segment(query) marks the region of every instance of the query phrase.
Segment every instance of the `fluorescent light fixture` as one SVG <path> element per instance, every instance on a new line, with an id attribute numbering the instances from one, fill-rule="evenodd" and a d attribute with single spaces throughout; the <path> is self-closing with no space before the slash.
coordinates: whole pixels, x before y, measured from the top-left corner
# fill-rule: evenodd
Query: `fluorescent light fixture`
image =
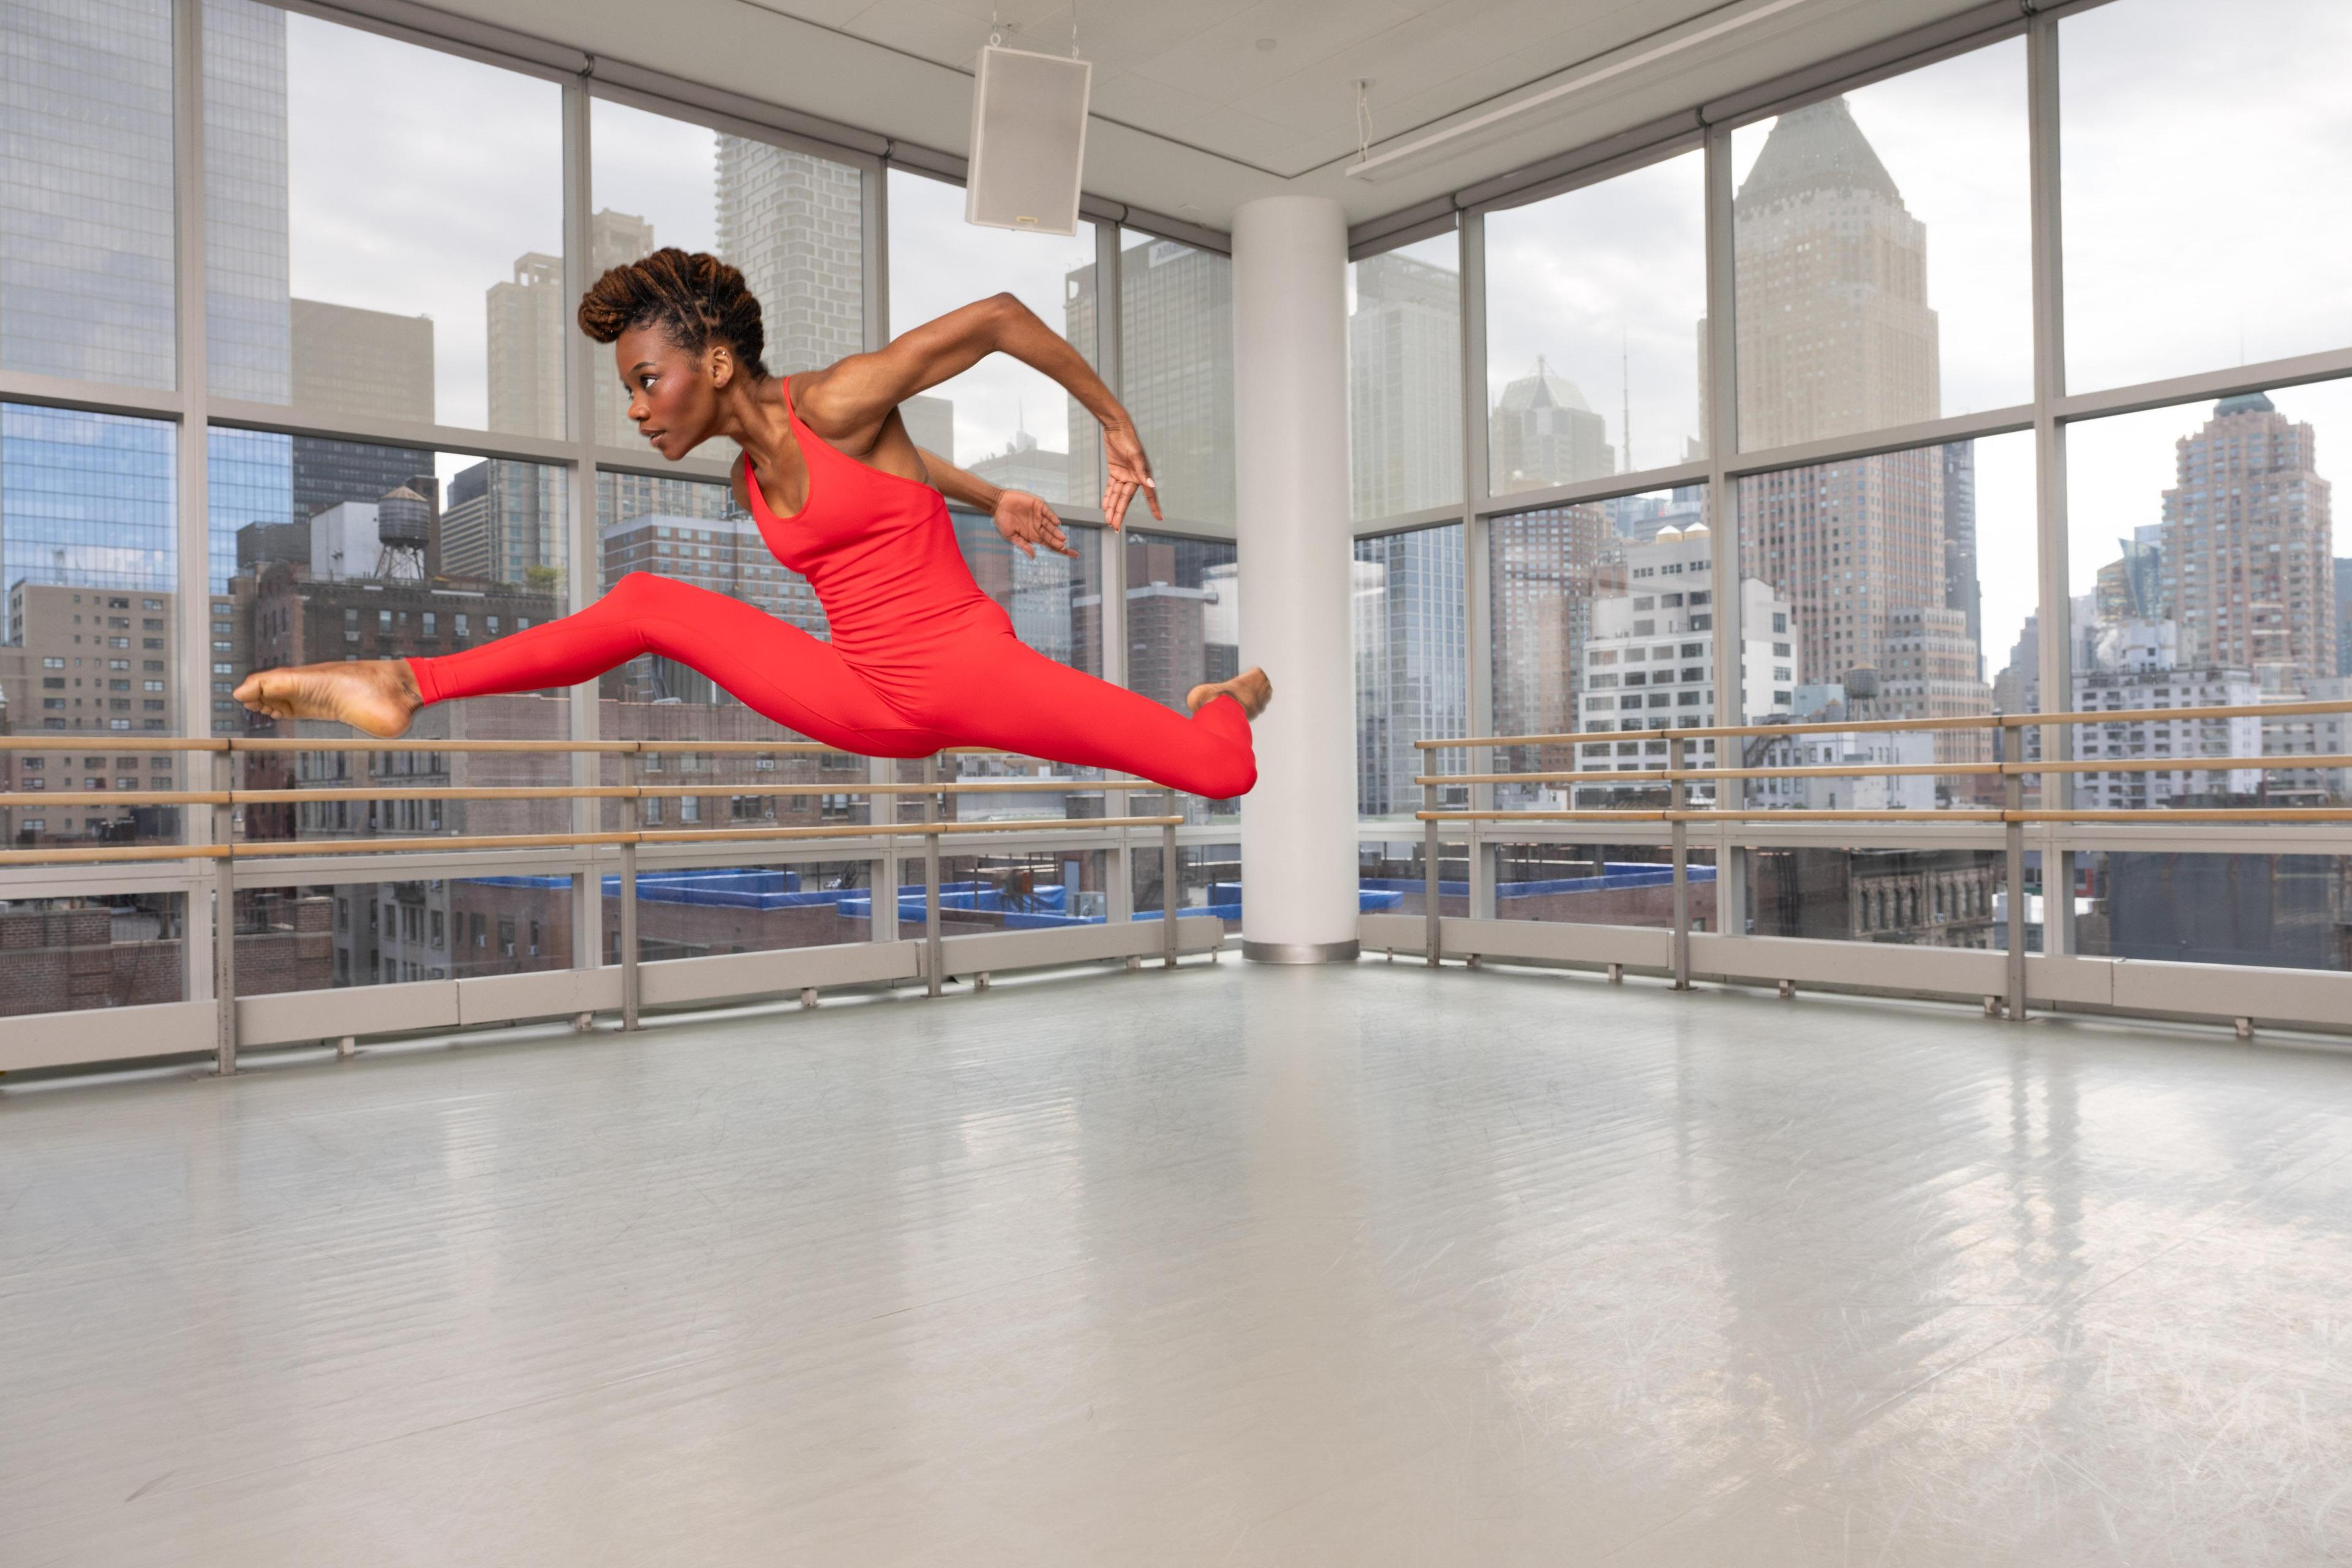
<path id="1" fill-rule="evenodd" d="M 1465 152 L 1519 128 L 1512 122 L 1533 110 L 1557 104 L 1569 96 L 1741 30 L 1806 4 L 1811 0 L 1765 0 L 1764 4 L 1717 20 L 1576 75 L 1542 90 L 1362 159 L 1348 168 L 1347 174 L 1377 183 L 1433 160 L 1433 156 Z"/>

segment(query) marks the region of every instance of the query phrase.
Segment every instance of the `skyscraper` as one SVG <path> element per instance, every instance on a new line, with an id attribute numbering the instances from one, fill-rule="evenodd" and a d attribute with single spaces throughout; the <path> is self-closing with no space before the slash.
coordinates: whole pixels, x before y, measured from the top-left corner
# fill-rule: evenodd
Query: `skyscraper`
<path id="1" fill-rule="evenodd" d="M 2336 675 L 2352 678 L 2352 558 L 2336 558 L 2334 564 L 2336 598 Z"/>
<path id="2" fill-rule="evenodd" d="M 213 0 L 203 7 L 205 102 L 205 257 L 207 372 L 212 396 L 284 404 L 292 393 L 286 11 L 257 0 Z"/>
<path id="3" fill-rule="evenodd" d="M 358 420 L 383 419 L 431 423 L 435 417 L 433 322 L 429 317 L 399 314 L 297 298 L 289 300 L 291 329 L 291 380 L 293 402 L 305 412 Z"/>
<path id="4" fill-rule="evenodd" d="M 1233 518 L 1235 494 L 1231 264 L 1227 258 L 1170 240 L 1139 238 L 1121 251 L 1120 278 L 1122 342 L 1126 383 L 1123 398 L 1151 458 L 1160 496 L 1170 517 L 1223 521 Z M 1100 438 L 1087 420 L 1082 446 L 1074 424 L 1071 452 L 1092 451 Z M 1070 310 L 1070 331 L 1073 342 L 1092 342 L 1076 336 L 1079 311 Z"/>
<path id="5" fill-rule="evenodd" d="M 1593 411 L 1575 384 L 1549 372 L 1547 363 L 1539 356 L 1533 374 L 1509 383 L 1494 408 L 1490 426 L 1495 493 L 1502 494 L 1604 477 L 1616 471 L 1615 451 L 1607 441 L 1604 417 Z"/>
<path id="6" fill-rule="evenodd" d="M 2180 664 L 2250 670 L 2266 691 L 2297 690 L 2336 669 L 2336 589 L 2328 482 L 2315 472 L 2315 438 L 2311 425 L 2289 421 L 2260 393 L 2221 399 L 2202 428 L 2176 443 L 2176 483 L 2163 497 L 2161 575 L 2168 612 L 2178 624 Z"/>
<path id="7" fill-rule="evenodd" d="M 488 398 L 488 428 L 495 432 L 526 434 L 561 440 L 566 432 L 564 352 L 576 303 L 564 287 L 562 258 L 531 251 L 516 259 L 513 278 L 492 285 L 487 292 Z M 652 224 L 640 216 L 602 208 L 592 216 L 587 277 L 593 279 L 609 268 L 640 258 L 656 247 Z M 616 377 L 609 372 L 608 356 L 597 362 L 593 376 L 597 439 L 604 445 L 631 446 L 638 439 L 628 424 Z"/>
<path id="8" fill-rule="evenodd" d="M 1360 679 L 1368 653 L 1385 661 L 1374 686 L 1385 698 L 1375 744 L 1360 736 L 1359 805 L 1362 815 L 1381 816 L 1418 809 L 1422 790 L 1412 781 L 1422 771 L 1423 754 L 1414 746 L 1415 740 L 1461 736 L 1468 732 L 1463 530 L 1454 525 L 1356 541 L 1354 559 L 1379 566 L 1383 592 L 1377 606 L 1361 605 L 1362 616 L 1377 616 L 1380 627 L 1371 651 L 1360 645 Z"/>
<path id="9" fill-rule="evenodd" d="M 1976 525 L 1975 442 L 1964 440 L 1943 447 L 1944 608 L 1961 613 L 1966 637 L 1975 646 L 1973 679 L 1983 680 L 1981 596 Z"/>
<path id="10" fill-rule="evenodd" d="M 1454 502 L 1462 499 L 1459 279 L 1454 269 L 1392 253 L 1367 258 L 1355 266 L 1356 301 L 1349 324 L 1352 489 L 1352 515 L 1360 520 L 1379 519 Z"/>
<path id="11" fill-rule="evenodd" d="M 446 574 L 530 587 L 537 592 L 554 592 L 568 562 L 562 471 L 538 464 L 490 458 L 465 468 L 451 479 L 439 526 L 438 567 Z"/>
<path id="12" fill-rule="evenodd" d="M 1503 734 L 1561 733 L 1580 727 L 1575 700 L 1583 645 L 1590 635 L 1596 574 L 1606 554 L 1622 560 L 1621 546 L 1603 502 L 1543 509 L 1494 521 L 1490 527 L 1491 584 L 1495 668 L 1494 732 Z"/>
<path id="13" fill-rule="evenodd" d="M 1938 321 L 1927 301 L 1927 233 L 1840 98 L 1780 115 L 1734 200 L 1734 240 L 1738 302 L 1737 380 L 1741 445 L 1750 448 L 1799 443 L 1934 418 L 1940 413 Z M 1791 606 L 1796 659 L 1811 681 L 1840 682 L 1848 671 L 1885 669 L 1898 638 L 1909 679 L 1879 689 L 1857 717 L 1921 717 L 1951 709 L 1989 710 L 1990 693 L 1974 675 L 1966 693 L 1950 689 L 1953 626 L 1975 641 L 1983 632 L 1976 577 L 1974 449 L 1964 444 L 1769 472 L 1741 480 L 1739 513 L 1743 574 L 1772 583 Z M 1939 761 L 1976 760 L 1981 739 L 1967 731 L 1939 740 Z M 1980 653 L 1966 653 L 1966 664 L 1980 670 Z"/>
<path id="14" fill-rule="evenodd" d="M 718 139 L 718 251 L 743 272 L 748 287 L 761 300 L 767 363 L 780 374 L 821 366 L 864 348 L 862 179 L 858 170 L 821 157 L 723 133 Z"/>
<path id="15" fill-rule="evenodd" d="M 0 369 L 162 389 L 175 384 L 171 7 L 160 0 L 8 0 L 0 12 L 0 43 L 7 90 L 0 95 L 0 141 L 7 149 L 7 177 L 0 183 Z"/>
<path id="16" fill-rule="evenodd" d="M 1929 419 L 1940 414 L 1938 321 L 1927 302 L 1927 235 L 1840 97 L 1779 116 L 1734 201 L 1734 233 L 1738 300 L 1736 373 L 1741 447 L 1756 450 Z"/>

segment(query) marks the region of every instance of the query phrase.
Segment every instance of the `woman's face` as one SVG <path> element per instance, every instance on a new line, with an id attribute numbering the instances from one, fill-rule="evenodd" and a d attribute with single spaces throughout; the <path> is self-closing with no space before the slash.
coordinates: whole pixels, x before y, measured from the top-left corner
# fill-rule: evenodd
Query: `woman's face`
<path id="1" fill-rule="evenodd" d="M 628 400 L 628 416 L 649 443 L 667 460 L 679 460 L 711 434 L 719 414 L 719 384 L 733 370 L 731 355 L 716 347 L 696 354 L 681 349 L 656 326 L 629 328 L 615 342 L 616 365 Z"/>

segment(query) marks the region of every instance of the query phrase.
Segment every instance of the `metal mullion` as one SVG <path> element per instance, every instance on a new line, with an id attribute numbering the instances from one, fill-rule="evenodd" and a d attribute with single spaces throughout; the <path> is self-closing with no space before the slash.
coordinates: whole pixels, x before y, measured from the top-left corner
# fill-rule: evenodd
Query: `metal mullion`
<path id="1" fill-rule="evenodd" d="M 2056 418 L 2063 424 L 2307 384 L 2352 377 L 2352 346 L 2072 395 L 2062 394 L 2053 400 Z"/>
<path id="2" fill-rule="evenodd" d="M 1710 565 L 1713 586 L 1715 724 L 1747 724 L 1743 660 L 1745 636 L 1741 586 L 1741 521 L 1730 461 L 1737 446 L 1737 296 L 1732 142 L 1729 131 L 1717 128 L 1706 136 L 1704 175 L 1706 287 L 1707 301 L 1707 494 L 1711 517 Z M 1717 914 L 1718 933 L 1746 934 L 1745 851 L 1727 848 L 1717 855 Z M 1716 741 L 1716 765 L 1723 766 L 1736 741 Z M 1726 805 L 1727 780 L 1716 784 L 1716 805 Z M 1735 784 L 1741 805 L 1747 804 L 1745 782 Z"/>
<path id="3" fill-rule="evenodd" d="M 575 449 L 572 441 L 422 422 L 358 418 L 295 406 L 242 400 L 215 399 L 206 404 L 210 421 L 222 426 L 358 441 L 543 464 L 562 464 L 572 460 Z"/>
<path id="4" fill-rule="evenodd" d="M 842 163 L 858 166 L 862 171 L 879 172 L 886 162 L 881 153 L 768 122 L 755 117 L 647 89 L 600 73 L 630 68 L 610 60 L 593 60 L 584 77 L 589 96 L 644 112 Z M 737 100 L 749 107 L 751 100 Z"/>
<path id="5" fill-rule="evenodd" d="M 1715 469 L 1708 461 L 1678 464 L 1637 473 L 1620 473 L 1571 483 L 1492 495 L 1483 499 L 1476 508 L 1477 515 L 1491 518 L 1565 506 L 1603 501 L 1684 485 L 1709 478 Z"/>
<path id="6" fill-rule="evenodd" d="M 2056 18 L 2037 16 L 2027 33 L 2030 195 L 2032 281 L 2036 513 L 2039 580 L 2037 632 L 2042 676 L 2039 704 L 2044 711 L 2063 710 L 2072 704 L 2072 646 L 2067 522 L 2065 431 L 2055 412 L 2064 395 L 2063 271 L 2060 65 Z M 2060 849 L 2061 827 L 2054 824 L 2039 826 L 2030 835 L 2040 843 L 2044 899 L 2043 954 L 2052 956 L 2074 951 L 2071 868 Z M 2074 775 L 2063 773 L 2041 777 L 2042 802 L 2046 808 L 2070 809 L 2075 793 Z M 2075 747 L 2072 725 L 2048 725 L 2041 731 L 2042 756 L 2052 760 L 2071 760 Z M 2022 887 L 2011 886 L 2012 904 L 2022 904 Z"/>
<path id="7" fill-rule="evenodd" d="M 343 0 L 338 5 L 318 0 L 261 0 L 278 8 L 549 81 L 561 82 L 591 65 L 592 58 L 576 49 L 404 0 Z"/>
<path id="8" fill-rule="evenodd" d="M 1490 526 L 1485 509 L 1491 479 L 1487 403 L 1487 301 L 1485 269 L 1485 214 L 1466 212 L 1458 229 L 1459 323 L 1462 399 L 1463 570 L 1465 722 L 1471 735 L 1493 733 L 1493 632 Z M 1479 827 L 1471 825 L 1465 835 L 1468 917 L 1491 918 L 1494 911 L 1495 880 L 1492 847 L 1483 842 Z M 1492 785 L 1470 785 L 1472 809 L 1492 809 Z M 1472 771 L 1498 772 L 1491 751 L 1483 757 L 1465 757 Z"/>
<path id="9" fill-rule="evenodd" d="M 178 419 L 184 416 L 186 402 L 181 388 L 149 388 L 0 369 L 0 400 L 48 407 L 157 419 Z"/>
<path id="10" fill-rule="evenodd" d="M 209 734 L 211 721 L 209 541 L 204 62 L 202 0 L 176 0 L 173 14 L 173 125 L 176 374 L 180 408 L 176 437 L 175 523 L 178 679 L 175 696 L 184 734 Z M 218 1000 L 221 963 L 233 941 L 234 913 L 226 881 L 193 867 L 184 900 L 184 986 L 188 1001 Z M 194 846 L 215 842 L 219 826 L 213 810 L 183 807 L 183 842 Z M 233 1045 L 224 1037 L 219 1055 L 224 1065 L 233 1059 Z M 193 771 L 199 753 L 186 753 L 179 765 Z"/>
<path id="11" fill-rule="evenodd" d="M 1455 195 L 1454 200 L 1465 217 L 1474 213 L 1480 217 L 1532 205 L 1683 155 L 1701 146 L 1706 126 L 1694 110 L 1685 110 L 1653 122 L 1482 182 Z M 1543 172 L 1553 167 L 1561 171 L 1554 175 Z"/>
<path id="12" fill-rule="evenodd" d="M 1125 402 L 1122 265 L 1118 224 L 1099 220 L 1095 223 L 1096 318 L 1095 364 L 1097 375 Z M 1097 554 L 1101 676 L 1109 683 L 1125 689 L 1128 684 L 1125 532 L 1105 530 Z M 1122 832 L 1105 856 L 1107 920 L 1126 921 L 1133 916 L 1135 882 L 1131 835 Z M 1127 816 L 1130 798 L 1126 791 L 1106 792 L 1104 810 L 1109 816 Z M 1164 885 L 1178 875 L 1178 866 L 1165 865 L 1160 868 Z"/>
<path id="13" fill-rule="evenodd" d="M 862 343 L 869 353 L 889 342 L 888 185 L 887 167 L 877 161 L 860 167 L 863 306 Z M 898 837 L 886 835 L 877 841 L 877 853 L 870 860 L 869 940 L 878 942 L 898 941 L 898 891 L 903 876 Z M 897 795 L 868 796 L 868 820 L 894 824 L 898 819 Z M 872 757 L 866 765 L 869 784 L 895 784 L 899 780 L 897 761 Z"/>
<path id="14" fill-rule="evenodd" d="M 2026 404 L 1750 452 L 1728 451 L 1724 458 L 1724 472 L 1738 477 L 1809 467 L 2014 433 L 2033 428 L 2041 405 Z"/>
<path id="15" fill-rule="evenodd" d="M 649 448 L 644 450 L 596 445 L 592 447 L 595 468 L 661 479 L 681 479 L 732 484 L 732 465 L 730 460 L 688 457 L 673 462 L 648 454 Z"/>
<path id="16" fill-rule="evenodd" d="M 1351 537 L 1358 541 L 1401 535 L 1462 521 L 1465 515 L 1464 506 L 1458 501 L 1409 512 L 1395 514 L 1351 525 Z"/>
<path id="17" fill-rule="evenodd" d="M 566 609 L 575 614 L 594 597 L 600 580 L 594 387 L 599 348 L 589 341 L 567 310 L 562 326 L 570 458 L 567 468 Z M 575 77 L 562 86 L 562 273 L 567 299 L 577 300 L 586 292 L 592 249 L 593 174 L 592 107 L 583 78 Z M 602 869 L 590 866 L 572 873 L 572 950 L 575 967 L 596 968 L 602 962 Z M 590 681 L 570 687 L 566 699 L 572 740 L 599 739 L 600 683 Z M 570 759 L 574 786 L 586 787 L 601 784 L 602 754 L 576 752 Z M 590 833 L 600 827 L 602 803 L 583 797 L 572 803 L 572 832 Z M 634 976 L 634 953 L 625 957 Z M 634 994 L 627 1011 L 634 1023 Z"/>

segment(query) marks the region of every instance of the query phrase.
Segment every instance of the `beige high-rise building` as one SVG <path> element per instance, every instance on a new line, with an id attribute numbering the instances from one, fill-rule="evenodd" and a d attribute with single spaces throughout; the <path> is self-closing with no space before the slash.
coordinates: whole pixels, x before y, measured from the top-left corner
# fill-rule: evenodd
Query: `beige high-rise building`
<path id="1" fill-rule="evenodd" d="M 564 352 L 576 303 L 564 288 L 562 258 L 529 252 L 516 260 L 513 278 L 488 289 L 488 426 L 493 431 L 562 439 L 566 436 Z M 604 208 L 592 216 L 588 278 L 646 254 L 655 247 L 653 226 L 643 217 Z M 600 442 L 627 446 L 635 439 L 627 424 L 615 377 L 601 357 L 594 365 L 595 415 Z"/>
<path id="2" fill-rule="evenodd" d="M 403 315 L 297 298 L 289 300 L 292 341 L 292 396 L 297 409 L 368 421 L 391 419 L 431 424 L 435 417 L 434 324 L 429 317 Z"/>
<path id="3" fill-rule="evenodd" d="M 2176 442 L 2176 486 L 2164 492 L 2160 567 L 2164 609 L 2178 624 L 2179 664 L 2252 671 L 2265 691 L 2298 691 L 2336 669 L 2336 593 L 2329 483 L 2316 472 L 2314 426 L 2287 420 L 2265 395 L 2258 393 L 2222 399 L 2200 430 Z"/>
<path id="4" fill-rule="evenodd" d="M 1744 449 L 1811 441 L 1933 418 L 1939 415 L 1938 320 L 1927 302 L 1927 236 L 1841 98 L 1780 116 L 1735 199 L 1738 423 Z M 1929 447 L 1756 476 L 1741 481 L 1738 509 L 1744 574 L 1771 582 L 1790 603 L 1798 661 L 1814 680 L 1839 681 L 1849 669 L 1885 670 L 1900 645 L 1907 679 L 1881 688 L 1873 711 L 1886 718 L 1975 708 L 1953 692 L 1928 694 L 1965 658 L 1968 683 L 1979 689 L 1973 647 L 1953 647 L 1943 609 L 1955 597 L 1945 519 L 1946 449 Z M 1963 555 L 1973 569 L 1973 519 Z"/>

